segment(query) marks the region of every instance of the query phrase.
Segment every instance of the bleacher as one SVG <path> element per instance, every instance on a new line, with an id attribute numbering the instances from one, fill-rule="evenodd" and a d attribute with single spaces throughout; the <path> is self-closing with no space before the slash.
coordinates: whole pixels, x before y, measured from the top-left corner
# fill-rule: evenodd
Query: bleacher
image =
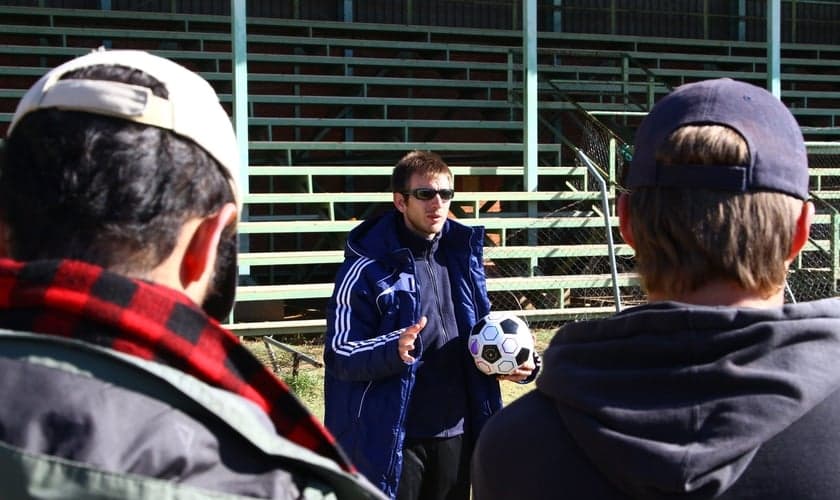
<path id="1" fill-rule="evenodd" d="M 573 113 L 621 128 L 625 134 L 601 140 L 600 174 L 608 180 L 608 201 L 613 201 L 622 143 L 653 102 L 676 85 L 709 77 L 730 76 L 763 85 L 766 78 L 766 48 L 760 43 L 540 32 L 538 57 L 540 114 L 538 190 L 530 193 L 523 188 L 522 145 L 521 34 L 510 30 L 451 29 L 439 27 L 248 18 L 249 183 L 243 223 L 242 277 L 230 328 L 242 335 L 323 332 L 323 305 L 332 291 L 332 278 L 342 258 L 344 237 L 359 221 L 391 206 L 388 179 L 392 164 L 407 151 L 424 148 L 440 153 L 455 170 L 457 195 L 451 211 L 461 222 L 485 226 L 488 233 L 485 250 L 490 294 L 496 308 L 516 309 L 536 322 L 607 314 L 616 310 L 605 234 L 610 231 L 618 242 L 615 217 L 602 213 L 602 195 L 591 172 L 577 159 L 568 142 L 582 148 L 594 134 L 587 126 L 573 125 Z M 233 106 L 230 19 L 226 16 L 11 7 L 0 7 L 0 130 L 3 134 L 22 92 L 49 67 L 99 46 L 147 49 L 198 71 L 214 85 L 227 109 Z M 840 94 L 830 83 L 840 67 L 840 48 L 802 44 L 782 44 L 782 99 L 791 106 L 809 139 L 829 140 L 839 133 Z M 632 268 L 632 250 L 617 244 L 618 286 L 631 299 L 641 296 Z M 814 186 L 837 191 L 837 165 L 827 165 L 814 172 Z M 824 237 L 809 247 L 812 252 L 837 252 L 835 238 Z M 832 217 L 820 214 L 820 224 L 831 226 Z"/>

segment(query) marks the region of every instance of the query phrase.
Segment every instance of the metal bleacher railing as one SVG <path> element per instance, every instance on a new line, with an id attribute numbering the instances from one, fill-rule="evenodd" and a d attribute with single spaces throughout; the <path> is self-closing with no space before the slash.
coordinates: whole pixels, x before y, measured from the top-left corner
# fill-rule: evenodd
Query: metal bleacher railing
<path id="1" fill-rule="evenodd" d="M 250 168 L 246 218 L 239 227 L 245 244 L 240 261 L 245 271 L 229 327 L 242 336 L 323 332 L 323 306 L 332 289 L 332 277 L 342 259 L 343 238 L 355 224 L 389 206 L 388 177 L 394 161 L 412 148 L 437 151 L 455 168 L 457 194 L 452 213 L 463 222 L 487 227 L 485 254 L 489 289 L 495 308 L 513 310 L 548 327 L 566 320 L 608 314 L 617 308 L 612 288 L 616 281 L 625 305 L 643 299 L 632 269 L 632 250 L 624 244 L 614 244 L 616 267 L 611 269 L 607 232 L 618 241 L 615 218 L 603 208 L 600 187 L 568 143 L 581 146 L 599 165 L 611 204 L 624 151 L 619 139 L 585 127 L 570 128 L 571 114 L 586 106 L 599 117 L 620 117 L 629 130 L 646 111 L 633 102 L 648 104 L 678 84 L 714 76 L 731 76 L 762 84 L 765 78 L 763 43 L 714 41 L 554 33 L 540 34 L 540 102 L 539 191 L 522 190 L 522 113 L 517 90 L 522 69 L 515 57 L 521 43 L 519 32 L 503 30 L 462 30 L 463 43 L 453 42 L 448 28 L 248 18 Z M 0 128 L 4 129 L 23 90 L 49 67 L 103 44 L 116 48 L 143 48 L 183 63 L 212 81 L 225 105 L 232 103 L 230 20 L 227 16 L 187 15 L 109 11 L 0 7 Z M 837 293 L 838 230 L 834 191 L 840 190 L 840 147 L 828 142 L 810 147 L 815 192 L 824 197 L 811 245 L 792 270 L 794 295 Z M 840 48 L 789 43 L 783 46 L 783 96 L 811 137 L 830 138 L 836 135 L 837 92 L 825 89 L 823 73 L 840 62 Z M 559 95 L 559 91 L 576 97 L 573 103 Z M 597 42 L 598 51 L 585 49 Z"/>

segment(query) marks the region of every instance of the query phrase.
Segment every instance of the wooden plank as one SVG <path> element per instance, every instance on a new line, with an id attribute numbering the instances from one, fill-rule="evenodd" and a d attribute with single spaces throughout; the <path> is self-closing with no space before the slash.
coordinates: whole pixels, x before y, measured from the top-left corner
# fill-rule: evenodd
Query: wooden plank
<path id="1" fill-rule="evenodd" d="M 326 326 L 326 319 L 315 319 L 313 320 L 289 320 L 235 323 L 222 325 L 239 336 L 261 336 L 279 334 L 315 334 L 324 333 Z"/>
<path id="2" fill-rule="evenodd" d="M 279 104 L 302 105 L 312 104 L 321 105 L 380 107 L 432 107 L 497 109 L 504 110 L 513 108 L 518 110 L 521 106 L 504 99 L 470 98 L 459 99 L 434 98 L 366 97 L 362 96 L 316 95 L 257 94 L 250 93 L 249 102 L 253 104 Z M 218 98 L 223 102 L 229 102 L 233 99 L 231 94 L 221 93 Z"/>
<path id="3" fill-rule="evenodd" d="M 238 230 L 240 234 L 268 234 L 273 233 L 280 234 L 348 232 L 361 222 L 360 221 L 340 220 L 341 221 L 318 220 L 291 220 L 289 221 L 261 222 L 240 222 L 238 226 Z"/>
<path id="4" fill-rule="evenodd" d="M 605 256 L 609 255 L 608 246 L 604 244 L 549 245 L 531 246 L 493 246 L 484 248 L 484 258 L 489 259 L 522 258 L 565 258 L 572 257 Z M 616 244 L 615 250 L 617 256 L 632 256 L 635 252 L 626 244 Z"/>
<path id="5" fill-rule="evenodd" d="M 609 288 L 613 286 L 612 276 L 608 274 L 601 274 L 597 275 L 575 275 L 553 276 L 513 277 L 487 278 L 487 292 L 502 291 L 543 290 L 554 290 L 572 288 Z M 618 275 L 618 286 L 639 286 L 639 281 L 635 273 L 623 273 Z"/>
<path id="6" fill-rule="evenodd" d="M 806 147 L 808 154 L 827 155 L 835 155 L 840 154 L 840 143 L 836 142 L 811 141 L 806 143 Z M 815 170 L 809 168 L 809 172 Z"/>
<path id="7" fill-rule="evenodd" d="M 33 37 L 42 36 L 64 36 L 79 37 L 89 39 L 116 39 L 139 40 L 145 39 L 156 40 L 190 40 L 200 42 L 209 41 L 230 42 L 230 33 L 198 32 L 147 30 L 134 28 L 128 29 L 100 28 L 93 29 L 70 26 L 42 26 L 24 25 L 2 24 L 3 33 L 12 34 L 25 34 Z"/>
<path id="8" fill-rule="evenodd" d="M 243 199 L 246 204 L 276 204 L 341 203 L 388 202 L 392 201 L 393 194 L 389 192 L 318 192 L 316 193 L 253 193 L 244 195 Z M 600 192 L 588 191 L 503 191 L 465 192 L 457 191 L 452 203 L 467 202 L 500 201 L 583 201 L 587 200 L 600 201 L 601 197 Z"/>
<path id="9" fill-rule="evenodd" d="M 502 75 L 506 74 L 510 69 L 516 69 L 516 65 L 511 65 L 506 62 L 485 62 L 469 60 L 464 61 L 420 58 L 416 59 L 411 59 L 396 57 L 390 58 L 378 57 L 340 56 L 324 56 L 308 54 L 304 55 L 288 54 L 262 54 L 248 53 L 248 63 L 268 63 L 301 65 L 338 66 L 350 68 L 362 67 L 385 68 L 389 67 L 430 69 L 441 71 L 449 70 L 490 72 L 495 71 Z"/>
<path id="10" fill-rule="evenodd" d="M 552 79 L 548 81 L 552 87 L 558 90 L 573 93 L 592 93 L 596 94 L 607 93 L 623 93 L 627 92 L 646 93 L 657 88 L 663 93 L 668 91 L 667 87 L 661 82 L 611 81 L 575 80 Z"/>
<path id="11" fill-rule="evenodd" d="M 249 176 L 345 176 L 349 175 L 358 176 L 383 176 L 390 177 L 393 170 L 393 165 L 373 166 L 345 165 L 312 165 L 310 166 L 249 166 L 248 172 Z M 450 169 L 456 177 L 464 175 L 477 176 L 523 176 L 525 167 L 520 166 L 467 166 L 449 165 Z M 538 166 L 538 175 L 544 176 L 565 175 L 584 175 L 588 173 L 586 167 L 576 166 Z"/>
<path id="12" fill-rule="evenodd" d="M 349 38 L 365 39 L 366 35 L 373 33 L 378 36 L 368 38 L 380 40 L 387 37 L 400 42 L 421 39 L 434 43 L 438 36 L 443 36 L 447 40 L 452 39 L 453 31 L 452 27 L 421 25 L 366 23 L 362 22 L 318 21 L 316 32 L 326 37 L 330 33 L 332 37 L 339 33 L 344 34 Z M 517 47 L 521 46 L 521 36 L 518 32 L 505 29 L 493 29 L 457 27 L 457 34 L 460 40 L 469 40 L 479 39 L 486 41 L 485 45 L 496 45 L 504 48 Z M 312 22 L 308 20 L 296 20 L 273 18 L 253 18 L 249 17 L 248 21 L 251 26 L 265 25 L 274 30 L 281 26 L 311 28 Z"/>
<path id="13" fill-rule="evenodd" d="M 307 335 L 323 334 L 326 330 L 326 319 L 296 320 L 286 320 L 225 324 L 223 326 L 239 336 L 296 335 L 300 334 Z M 533 309 L 502 311 L 519 316 L 530 323 L 543 322 L 582 316 L 592 318 L 613 315 L 616 311 L 614 306 L 593 306 L 591 307 L 578 307 L 543 309 Z"/>
<path id="14" fill-rule="evenodd" d="M 819 127 L 805 126 L 801 126 L 802 134 L 806 136 L 818 135 L 823 137 L 826 136 L 836 136 L 840 135 L 840 126 Z"/>
<path id="15" fill-rule="evenodd" d="M 249 141 L 250 150 L 275 151 L 333 151 L 337 150 L 352 151 L 395 151 L 404 152 L 413 150 L 446 151 L 469 151 L 496 152 L 502 151 L 511 152 L 517 152 L 522 151 L 523 145 L 519 143 L 479 142 L 378 142 L 356 141 L 351 142 L 337 141 L 320 141 L 316 142 L 300 141 Z M 559 152 L 562 148 L 561 144 L 546 144 L 539 144 L 539 151 Z"/>
<path id="16" fill-rule="evenodd" d="M 270 300 L 308 299 L 311 298 L 326 298 L 330 296 L 332 292 L 334 283 L 311 283 L 309 284 L 260 285 L 252 285 L 238 286 L 236 289 L 236 302 L 242 302 Z"/>
<path id="17" fill-rule="evenodd" d="M 457 88 L 490 91 L 495 89 L 506 91 L 512 86 L 508 81 L 494 80 L 431 78 L 403 77 L 328 75 L 316 74 L 291 74 L 259 73 L 251 71 L 248 76 L 250 82 L 303 84 L 310 83 L 324 86 L 333 85 L 352 86 L 356 88 L 375 86 L 446 88 Z M 230 80 L 230 72 L 199 71 L 200 75 L 209 81 L 225 81 Z M 371 104 L 376 103 L 375 98 Z"/>
<path id="18" fill-rule="evenodd" d="M 766 63 L 767 62 L 759 58 L 745 55 L 724 54 L 708 52 L 693 53 L 684 51 L 664 51 L 660 52 L 638 51 L 633 51 L 630 55 L 634 59 L 642 62 L 653 70 L 661 66 L 661 61 L 672 61 L 683 63 L 690 61 L 695 62 L 717 64 L 739 64 L 754 65 Z M 654 61 L 655 64 L 648 64 L 649 61 Z"/>
<path id="19" fill-rule="evenodd" d="M 36 67 L 14 66 L 0 66 L 0 75 L 9 76 L 24 76 L 39 77 L 46 73 L 52 67 Z"/>
<path id="20" fill-rule="evenodd" d="M 604 227 L 604 218 L 599 216 L 591 217 L 539 217 L 535 218 L 523 217 L 485 217 L 469 219 L 457 219 L 463 224 L 473 226 L 482 226 L 489 230 L 511 229 L 569 228 Z M 241 234 L 300 233 L 348 232 L 361 222 L 357 220 L 338 220 L 334 221 L 326 220 L 294 220 L 290 221 L 272 221 L 240 222 L 238 227 Z M 613 228 L 618 226 L 618 217 L 611 217 L 610 223 Z"/>
<path id="21" fill-rule="evenodd" d="M 382 40 L 366 37 L 311 36 L 306 37 L 298 36 L 270 35 L 248 33 L 248 44 L 257 44 L 287 46 L 323 46 L 329 49 L 364 49 L 368 50 L 373 48 L 390 50 L 395 53 L 420 52 L 427 54 L 441 53 L 447 55 L 452 52 L 467 53 L 494 54 L 498 57 L 507 57 L 512 47 L 501 45 L 472 44 L 453 42 L 437 42 L 426 40 L 422 41 L 402 40 L 396 45 L 393 40 Z M 372 29 L 377 31 L 381 24 Z M 357 27 L 360 23 L 354 23 Z"/>
<path id="22" fill-rule="evenodd" d="M 543 290 L 560 290 L 570 288 L 608 288 L 612 286 L 612 277 L 610 274 L 580 275 L 512 277 L 487 278 L 487 292 L 504 291 Z M 239 286 L 236 290 L 237 302 L 321 298 L 327 298 L 333 293 L 334 283 L 310 283 L 308 284 L 256 285 Z M 618 275 L 618 282 L 620 286 L 639 286 L 638 277 L 633 273 L 623 273 Z"/>
<path id="23" fill-rule="evenodd" d="M 832 176 L 840 176 L 840 164 L 838 164 L 838 167 L 809 167 L 809 174 L 811 177 Z M 840 142 L 837 142 L 834 154 L 840 156 Z"/>
<path id="24" fill-rule="evenodd" d="M 44 7 L 25 7 L 0 5 L 0 14 L 17 15 L 24 15 L 28 17 L 45 17 L 49 22 L 49 18 L 80 18 L 103 19 L 123 19 L 135 21 L 144 19 L 158 21 L 170 21 L 182 19 L 186 21 L 199 21 L 207 23 L 217 22 L 223 28 L 230 28 L 230 16 L 224 16 L 201 14 L 179 14 L 174 19 L 171 13 L 165 12 L 157 12 L 90 9 L 75 9 Z"/>
<path id="25" fill-rule="evenodd" d="M 392 193 L 378 192 L 344 192 L 342 193 L 253 193 L 244 195 L 243 200 L 246 204 L 291 204 L 314 203 L 352 203 L 367 202 L 371 203 L 380 202 L 388 202 L 392 200 Z"/>
<path id="26" fill-rule="evenodd" d="M 24 45 L 0 45 L 0 54 L 25 55 L 60 56 L 66 56 L 68 59 L 86 54 L 90 52 L 90 48 L 82 47 L 46 46 Z M 176 50 L 162 49 L 158 50 L 152 49 L 148 52 L 150 52 L 163 57 L 175 60 L 210 60 L 229 61 L 231 56 L 229 52 L 221 52 L 206 50 L 202 51 L 194 50 Z M 0 26 L 1 31 L 4 26 Z"/>
<path id="27" fill-rule="evenodd" d="M 836 201 L 836 200 L 840 199 L 840 191 L 834 190 L 819 190 L 812 193 L 819 199 Z"/>
<path id="28" fill-rule="evenodd" d="M 598 256 L 605 256 L 609 255 L 607 244 L 580 244 L 574 245 L 507 246 L 489 246 L 484 248 L 484 259 L 499 260 L 518 258 L 560 258 Z M 239 263 L 243 265 L 257 266 L 264 265 L 299 265 L 340 263 L 344 261 L 344 250 L 313 250 L 311 251 L 253 252 L 239 254 Z M 616 256 L 634 256 L 634 251 L 627 244 L 617 244 L 616 249 Z"/>
<path id="29" fill-rule="evenodd" d="M 300 265 L 315 264 L 338 263 L 343 262 L 344 258 L 344 250 L 321 250 L 319 251 L 293 251 L 271 252 L 258 252 L 240 253 L 238 256 L 238 261 L 240 265 L 258 266 L 265 265 Z"/>
<path id="30" fill-rule="evenodd" d="M 0 98 L 17 99 L 22 98 L 26 91 L 26 89 L 14 89 L 2 88 L 0 91 Z"/>
<path id="31" fill-rule="evenodd" d="M 464 120 L 458 119 L 436 120 L 412 119 L 390 119 L 386 118 L 380 119 L 344 118 L 302 118 L 286 117 L 282 118 L 264 117 L 250 117 L 248 121 L 251 126 L 313 127 L 328 128 L 451 128 L 515 130 L 522 129 L 522 122 L 513 120 Z M 301 96 L 299 104 L 306 103 L 306 97 Z"/>

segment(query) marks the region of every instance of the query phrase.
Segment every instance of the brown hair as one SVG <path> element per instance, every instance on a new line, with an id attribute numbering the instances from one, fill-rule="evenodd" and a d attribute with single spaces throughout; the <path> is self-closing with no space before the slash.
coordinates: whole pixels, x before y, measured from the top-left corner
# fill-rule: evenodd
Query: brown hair
<path id="1" fill-rule="evenodd" d="M 735 193 L 702 189 L 653 187 L 634 190 L 630 196 L 629 205 L 630 223 L 636 251 L 637 269 L 646 291 L 674 296 L 693 291 L 708 283 L 720 280 L 734 282 L 747 290 L 766 296 L 778 290 L 784 282 L 787 270 L 784 261 L 789 255 L 796 222 L 803 202 L 788 195 L 772 192 Z M 715 125 L 691 125 L 676 130 L 657 152 L 657 164 L 676 165 L 741 165 L 749 163 L 749 152 L 743 138 L 731 128 Z"/>
<path id="2" fill-rule="evenodd" d="M 425 177 L 429 177 L 446 174 L 452 182 L 453 176 L 449 167 L 438 154 L 427 151 L 420 151 L 416 150 L 407 154 L 401 158 L 392 171 L 391 182 L 392 192 L 402 192 L 408 189 L 411 177 L 416 174 Z"/>

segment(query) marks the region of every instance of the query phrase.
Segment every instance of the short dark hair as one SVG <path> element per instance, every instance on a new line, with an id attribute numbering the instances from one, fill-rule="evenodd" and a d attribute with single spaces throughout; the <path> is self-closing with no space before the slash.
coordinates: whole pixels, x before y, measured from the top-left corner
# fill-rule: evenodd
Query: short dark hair
<path id="1" fill-rule="evenodd" d="M 401 158 L 392 171 L 391 184 L 392 192 L 397 193 L 406 191 L 409 187 L 409 183 L 412 176 L 416 174 L 427 177 L 445 174 L 452 180 L 453 176 L 449 167 L 440 156 L 432 152 L 415 150 L 407 154 Z"/>
<path id="2" fill-rule="evenodd" d="M 173 250 L 180 227 L 188 218 L 211 215 L 235 198 L 223 170 L 214 158 L 193 142 L 169 131 L 116 118 L 80 112 L 42 109 L 23 117 L 6 141 L 0 180 L 0 218 L 8 227 L 10 257 L 21 260 L 71 258 L 93 263 L 115 271 L 136 274 L 150 270 L 163 261 Z M 68 73 L 64 78 L 118 81 L 147 87 L 160 97 L 168 98 L 165 86 L 145 73 L 125 67 L 99 65 Z"/>

